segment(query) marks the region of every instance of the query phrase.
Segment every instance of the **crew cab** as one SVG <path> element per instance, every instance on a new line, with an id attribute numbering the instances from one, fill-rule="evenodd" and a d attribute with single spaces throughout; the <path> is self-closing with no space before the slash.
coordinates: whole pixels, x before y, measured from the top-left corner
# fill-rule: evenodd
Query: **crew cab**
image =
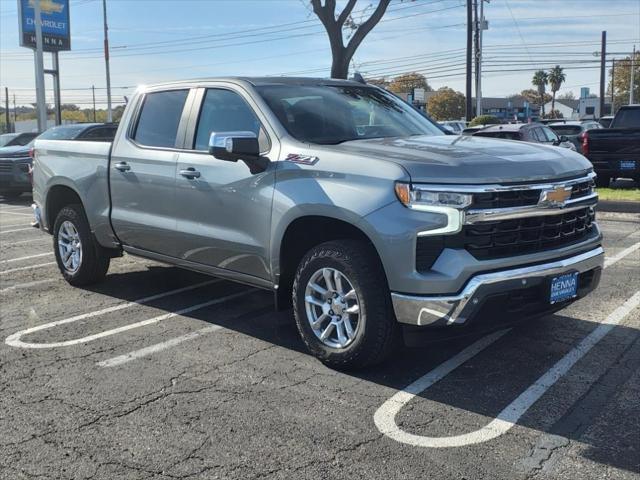
<path id="1" fill-rule="evenodd" d="M 355 81 L 299 78 L 222 78 L 162 84 L 139 89 L 128 104 L 113 142 L 37 140 L 35 145 L 34 200 L 41 214 L 41 228 L 53 235 L 56 259 L 63 277 L 72 285 L 84 285 L 104 279 L 111 259 L 124 252 L 273 291 L 277 309 L 292 306 L 297 328 L 309 352 L 336 369 L 362 367 L 382 361 L 392 353 L 406 331 L 456 331 L 500 317 L 525 320 L 556 311 L 591 292 L 598 285 L 604 254 L 594 210 L 597 200 L 591 163 L 573 151 L 542 145 L 445 134 L 438 126 L 387 91 Z"/>
<path id="2" fill-rule="evenodd" d="M 600 187 L 608 187 L 612 179 L 621 177 L 634 179 L 640 185 L 640 105 L 628 105 L 620 108 L 608 128 L 587 131 L 580 135 L 581 145 L 581 153 L 591 161 L 598 176 L 596 184 Z"/>

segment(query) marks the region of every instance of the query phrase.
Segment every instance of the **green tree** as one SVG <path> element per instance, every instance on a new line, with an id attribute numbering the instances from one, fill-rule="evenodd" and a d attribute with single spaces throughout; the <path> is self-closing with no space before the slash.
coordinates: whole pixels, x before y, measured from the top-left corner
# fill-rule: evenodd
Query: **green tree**
<path id="1" fill-rule="evenodd" d="M 544 102 L 546 87 L 549 81 L 547 72 L 543 70 L 539 70 L 534 73 L 532 80 L 532 84 L 537 87 L 539 103 L 541 110 L 541 115 L 544 116 Z"/>
<path id="2" fill-rule="evenodd" d="M 631 67 L 631 57 L 630 55 L 625 58 L 614 61 L 614 72 L 613 85 L 611 79 L 611 70 L 609 73 L 608 96 L 610 96 L 613 88 L 615 107 L 629 104 L 629 94 Z M 634 103 L 640 103 L 640 52 L 636 52 L 634 64 Z"/>
<path id="3" fill-rule="evenodd" d="M 471 121 L 469 125 L 470 127 L 482 125 L 486 125 L 499 124 L 501 123 L 499 119 L 494 116 L 490 115 L 481 115 L 476 117 Z"/>
<path id="4" fill-rule="evenodd" d="M 551 88 L 552 94 L 552 112 L 555 111 L 555 105 L 556 93 L 560 88 L 562 84 L 566 80 L 566 76 L 563 72 L 563 70 L 558 64 L 548 73 L 548 81 Z"/>
<path id="5" fill-rule="evenodd" d="M 325 0 L 324 5 L 321 0 L 310 0 L 313 11 L 320 20 L 324 27 L 328 36 L 332 55 L 331 78 L 337 78 L 346 79 L 348 75 L 349 64 L 355 52 L 366 36 L 381 19 L 385 12 L 391 0 L 379 0 L 372 14 L 366 19 L 355 19 L 352 14 L 357 0 L 349 0 L 338 15 L 336 11 L 336 0 Z M 351 35 L 346 45 L 344 31 Z"/>
<path id="6" fill-rule="evenodd" d="M 66 110 L 66 109 L 61 112 L 62 120 L 66 121 L 70 121 L 75 123 L 82 122 L 86 122 L 87 118 L 83 112 L 78 110 Z"/>
<path id="7" fill-rule="evenodd" d="M 430 115 L 437 120 L 458 119 L 463 118 L 465 114 L 465 95 L 448 87 L 442 87 L 433 95 L 428 99 L 427 110 Z"/>
<path id="8" fill-rule="evenodd" d="M 425 76 L 421 74 L 413 72 L 411 73 L 400 75 L 392 79 L 388 84 L 388 88 L 395 93 L 410 93 L 415 88 L 422 88 L 426 91 L 434 91 L 429 85 Z"/>

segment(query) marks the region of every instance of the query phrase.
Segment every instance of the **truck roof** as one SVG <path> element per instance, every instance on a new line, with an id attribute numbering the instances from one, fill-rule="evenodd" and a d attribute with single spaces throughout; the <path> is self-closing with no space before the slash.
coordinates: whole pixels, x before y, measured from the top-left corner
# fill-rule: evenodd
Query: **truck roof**
<path id="1" fill-rule="evenodd" d="M 232 82 L 247 82 L 254 86 L 278 85 L 301 86 L 364 86 L 365 84 L 352 80 L 325 78 L 297 77 L 249 77 L 238 76 L 234 77 L 210 77 L 160 83 L 145 85 L 148 88 L 154 88 L 163 86 L 178 85 L 186 84 L 187 85 L 219 81 Z"/>

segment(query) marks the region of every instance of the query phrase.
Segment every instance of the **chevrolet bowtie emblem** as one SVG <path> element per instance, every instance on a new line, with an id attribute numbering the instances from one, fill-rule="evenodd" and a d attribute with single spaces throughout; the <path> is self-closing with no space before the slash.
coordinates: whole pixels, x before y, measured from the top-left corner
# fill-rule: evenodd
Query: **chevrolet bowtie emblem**
<path id="1" fill-rule="evenodd" d="M 539 204 L 545 206 L 561 207 L 565 205 L 566 201 L 570 198 L 571 194 L 571 187 L 558 186 L 551 190 L 546 190 L 542 192 Z"/>

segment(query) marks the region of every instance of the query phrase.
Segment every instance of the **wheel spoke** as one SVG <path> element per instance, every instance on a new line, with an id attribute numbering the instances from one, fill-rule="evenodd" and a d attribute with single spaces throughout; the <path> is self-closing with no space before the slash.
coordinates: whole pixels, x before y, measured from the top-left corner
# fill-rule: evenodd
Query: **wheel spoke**
<path id="1" fill-rule="evenodd" d="M 325 297 L 328 292 L 328 290 L 326 289 L 314 282 L 310 282 L 312 283 L 309 283 L 309 287 L 322 296 Z"/>
<path id="2" fill-rule="evenodd" d="M 326 340 L 333 331 L 335 327 L 335 324 L 332 322 L 324 329 L 320 337 L 321 340 Z"/>
<path id="3" fill-rule="evenodd" d="M 342 323 L 344 324 L 345 329 L 348 339 L 352 339 L 354 336 L 354 331 L 350 319 L 348 315 L 344 315 L 342 319 Z"/>
<path id="4" fill-rule="evenodd" d="M 333 284 L 332 273 L 331 269 L 325 268 L 322 272 L 323 276 L 325 280 L 326 286 L 329 291 L 333 292 L 335 291 L 335 287 Z"/>
<path id="5" fill-rule="evenodd" d="M 73 251 L 70 247 L 66 249 L 62 258 L 66 265 L 66 261 L 69 259 L 73 252 Z"/>
<path id="6" fill-rule="evenodd" d="M 315 329 L 319 328 L 324 321 L 330 318 L 329 315 L 323 313 L 323 314 L 318 317 L 316 321 L 310 322 L 311 328 Z"/>
<path id="7" fill-rule="evenodd" d="M 345 335 L 345 327 L 343 322 L 340 322 L 335 326 L 338 338 L 338 343 L 342 346 L 346 345 L 347 341 L 347 337 Z"/>
<path id="8" fill-rule="evenodd" d="M 359 313 L 360 309 L 358 304 L 356 304 L 346 309 L 345 312 L 351 314 L 355 314 Z"/>
<path id="9" fill-rule="evenodd" d="M 321 307 L 324 305 L 324 302 L 321 300 L 314 297 L 310 295 L 309 295 L 305 297 L 305 301 L 316 306 Z"/>
<path id="10" fill-rule="evenodd" d="M 356 293 L 354 289 L 353 289 L 343 296 L 344 300 L 356 300 Z"/>
<path id="11" fill-rule="evenodd" d="M 341 274 L 338 270 L 334 270 L 334 279 L 336 292 L 340 295 L 344 295 L 343 294 L 342 276 Z"/>

